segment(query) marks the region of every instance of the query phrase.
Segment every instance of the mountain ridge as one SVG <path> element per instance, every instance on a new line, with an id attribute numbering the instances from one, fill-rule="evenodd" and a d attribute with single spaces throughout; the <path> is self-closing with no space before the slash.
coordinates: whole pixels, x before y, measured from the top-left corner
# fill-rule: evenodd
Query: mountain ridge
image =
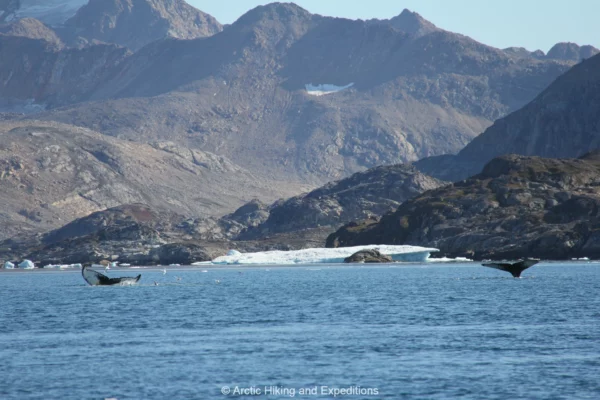
<path id="1" fill-rule="evenodd" d="M 504 154 L 518 154 L 532 156 L 555 157 L 576 157 L 600 147 L 600 128 L 596 115 L 600 102 L 600 53 L 576 65 L 567 72 L 556 79 L 550 86 L 524 107 L 499 120 L 477 137 L 456 155 L 449 155 L 421 160 L 414 164 L 422 171 L 442 179 L 457 181 L 473 174 L 492 158 Z"/>

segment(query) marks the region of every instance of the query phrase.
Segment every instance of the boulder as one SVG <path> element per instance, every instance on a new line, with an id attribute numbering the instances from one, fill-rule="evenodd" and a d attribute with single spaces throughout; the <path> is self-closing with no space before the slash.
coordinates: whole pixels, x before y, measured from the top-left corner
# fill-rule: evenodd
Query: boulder
<path id="1" fill-rule="evenodd" d="M 190 265 L 195 262 L 204 261 L 211 261 L 212 258 L 204 248 L 195 244 L 171 243 L 159 247 L 150 251 L 150 256 L 152 260 L 162 265 L 178 264 L 185 265 Z"/>
<path id="2" fill-rule="evenodd" d="M 391 257 L 380 253 L 377 249 L 366 249 L 365 250 L 361 250 L 346 258 L 344 260 L 345 263 L 388 263 L 393 262 Z"/>

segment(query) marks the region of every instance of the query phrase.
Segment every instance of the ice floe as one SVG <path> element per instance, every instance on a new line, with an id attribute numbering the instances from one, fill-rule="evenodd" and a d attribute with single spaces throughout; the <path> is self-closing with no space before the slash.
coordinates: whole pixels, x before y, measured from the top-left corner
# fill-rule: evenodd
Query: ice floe
<path id="1" fill-rule="evenodd" d="M 338 86 L 331 84 L 324 84 L 314 85 L 311 83 L 305 85 L 306 90 L 309 95 L 317 96 L 321 96 L 329 94 L 336 93 L 349 88 L 354 85 L 354 83 L 350 83 L 344 86 Z"/>
<path id="2" fill-rule="evenodd" d="M 30 260 L 26 260 L 28 259 L 25 260 L 19 264 L 18 265 L 19 268 L 22 269 L 33 269 L 35 268 L 35 264 Z"/>
<path id="3" fill-rule="evenodd" d="M 452 262 L 460 263 L 465 262 L 473 262 L 473 260 L 465 257 L 460 257 L 452 258 L 443 257 L 439 258 L 430 258 L 426 261 L 431 262 L 443 262 L 445 263 Z"/>
<path id="4" fill-rule="evenodd" d="M 370 245 L 366 246 L 362 246 L 335 248 L 315 248 L 291 251 L 272 251 L 249 253 L 229 252 L 228 255 L 216 258 L 211 263 L 216 264 L 276 264 L 280 265 L 301 264 L 330 263 L 342 263 L 346 257 L 348 257 L 360 250 L 367 249 L 377 249 L 383 254 L 391 256 L 394 261 L 415 262 L 423 262 L 427 261 L 430 253 L 439 251 L 438 249 L 404 245 Z"/>
<path id="5" fill-rule="evenodd" d="M 78 263 L 74 264 L 49 264 L 42 267 L 45 269 L 80 269 L 82 268 L 82 264 Z"/>

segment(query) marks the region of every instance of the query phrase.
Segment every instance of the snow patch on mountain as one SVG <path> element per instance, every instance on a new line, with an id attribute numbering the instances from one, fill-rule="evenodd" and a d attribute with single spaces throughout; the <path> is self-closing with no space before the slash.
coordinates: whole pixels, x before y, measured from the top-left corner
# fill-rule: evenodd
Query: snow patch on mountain
<path id="1" fill-rule="evenodd" d="M 336 93 L 354 86 L 354 82 L 344 86 L 339 86 L 331 84 L 324 84 L 314 85 L 311 83 L 305 85 L 306 90 L 309 95 L 317 96 L 321 96 L 329 94 Z"/>
<path id="2" fill-rule="evenodd" d="M 16 12 L 15 16 L 18 18 L 32 17 L 38 19 L 47 24 L 52 25 L 58 25 L 63 23 L 69 18 L 76 14 L 77 10 L 87 3 L 88 0 L 21 0 L 21 7 Z"/>

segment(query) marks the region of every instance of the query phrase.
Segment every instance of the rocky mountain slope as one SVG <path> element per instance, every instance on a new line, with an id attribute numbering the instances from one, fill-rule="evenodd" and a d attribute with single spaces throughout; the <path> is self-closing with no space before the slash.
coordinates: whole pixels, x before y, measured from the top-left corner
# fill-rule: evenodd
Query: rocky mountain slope
<path id="1" fill-rule="evenodd" d="M 255 203 L 250 203 L 233 214 L 223 218 L 227 220 L 236 220 L 250 227 L 235 237 L 239 239 L 257 239 L 287 232 L 294 232 L 322 227 L 333 231 L 343 224 L 353 220 L 367 218 L 371 216 L 380 216 L 395 209 L 403 202 L 425 191 L 439 187 L 446 184 L 421 173 L 413 167 L 404 165 L 393 165 L 374 168 L 339 181 L 330 183 L 309 193 L 276 202 L 269 207 Z M 253 217 L 249 224 L 247 220 L 248 215 Z M 247 221 L 240 220 L 242 215 Z"/>
<path id="2" fill-rule="evenodd" d="M 56 32 L 38 20 L 33 18 L 22 18 L 9 23 L 0 25 L 0 34 L 7 36 L 25 37 L 32 39 L 40 39 L 54 45 L 57 50 L 63 49 L 64 45 L 62 41 L 56 33 Z"/>
<path id="3" fill-rule="evenodd" d="M 587 152 L 600 148 L 600 121 L 598 114 L 600 107 L 600 54 L 578 64 L 560 77 L 531 102 L 519 110 L 497 121 L 483 133 L 477 137 L 455 156 L 451 155 L 421 160 L 415 164 L 423 172 L 443 179 L 457 181 L 478 172 L 486 162 L 499 155 L 508 154 L 536 155 L 546 157 L 577 157 Z"/>
<path id="4" fill-rule="evenodd" d="M 62 49 L 52 40 L 53 36 L 48 33 L 39 38 L 36 32 L 44 33 L 42 29 L 33 31 L 30 29 L 17 36 L 0 35 L 0 111 L 34 113 L 57 104 L 61 104 L 74 98 L 81 97 L 99 85 L 110 69 L 124 60 L 129 54 L 129 50 L 110 44 L 103 44 L 80 49 Z M 45 102 L 40 104 L 36 98 L 45 98 Z M 26 24 L 27 29 L 38 24 Z"/>
<path id="5" fill-rule="evenodd" d="M 0 202 L 3 206 L 0 212 L 0 239 L 27 232 L 40 232 L 59 227 L 72 220 L 100 210 L 124 204 L 142 202 L 158 211 L 169 210 L 188 217 L 222 215 L 232 211 L 253 198 L 270 201 L 302 191 L 305 187 L 291 182 L 272 182 L 253 175 L 225 158 L 199 150 L 182 148 L 168 142 L 141 144 L 109 137 L 87 129 L 51 122 L 0 122 Z"/>
<path id="6" fill-rule="evenodd" d="M 166 38 L 191 39 L 210 36 L 221 31 L 222 27 L 215 18 L 189 5 L 183 0 L 90 0 L 89 3 L 80 8 L 74 16 L 65 22 L 63 31 L 72 41 L 76 38 L 82 38 L 88 41 L 99 41 L 118 44 L 135 51 L 152 42 Z"/>
<path id="7" fill-rule="evenodd" d="M 553 159 L 512 155 L 496 158 L 488 163 L 480 174 L 459 183 L 432 190 L 402 204 L 396 211 L 385 216 L 379 221 L 367 221 L 349 224 L 328 237 L 327 246 L 331 247 L 370 244 L 413 244 L 439 248 L 443 255 L 496 259 L 526 257 L 537 257 L 547 259 L 569 259 L 573 257 L 600 257 L 599 207 L 600 203 L 600 153 L 595 152 L 578 159 Z"/>
<path id="8" fill-rule="evenodd" d="M 139 141 L 170 140 L 231 158 L 254 173 L 319 183 L 341 178 L 373 166 L 411 161 L 427 156 L 456 152 L 498 118 L 527 103 L 570 66 L 572 62 L 518 57 L 479 43 L 460 35 L 440 30 L 408 11 L 400 15 L 396 24 L 356 21 L 318 16 L 292 4 L 274 3 L 251 10 L 222 32 L 206 38 L 184 41 L 171 39 L 157 41 L 89 78 L 95 87 L 64 96 L 53 91 L 24 88 L 18 97 L 31 100 L 51 111 L 37 117 L 85 126 L 107 134 Z M 70 79 L 57 71 L 51 83 Z M 46 87 L 44 78 L 39 86 Z"/>
<path id="9" fill-rule="evenodd" d="M 430 189 L 439 187 L 443 183 L 426 176 L 409 166 L 397 165 L 376 168 L 324 186 L 307 194 L 276 202 L 269 206 L 258 200 L 253 200 L 235 211 L 220 218 L 183 216 L 180 212 L 184 207 L 159 208 L 143 204 L 127 204 L 92 213 L 47 233 L 21 234 L 0 243 L 0 259 L 28 258 L 43 264 L 52 263 L 74 263 L 109 259 L 138 264 L 173 263 L 187 263 L 221 255 L 231 248 L 249 251 L 273 249 L 294 249 L 323 246 L 326 237 L 341 225 L 353 219 L 380 215 L 393 210 L 404 201 Z M 87 193 L 86 199 L 101 198 L 94 193 Z"/>

